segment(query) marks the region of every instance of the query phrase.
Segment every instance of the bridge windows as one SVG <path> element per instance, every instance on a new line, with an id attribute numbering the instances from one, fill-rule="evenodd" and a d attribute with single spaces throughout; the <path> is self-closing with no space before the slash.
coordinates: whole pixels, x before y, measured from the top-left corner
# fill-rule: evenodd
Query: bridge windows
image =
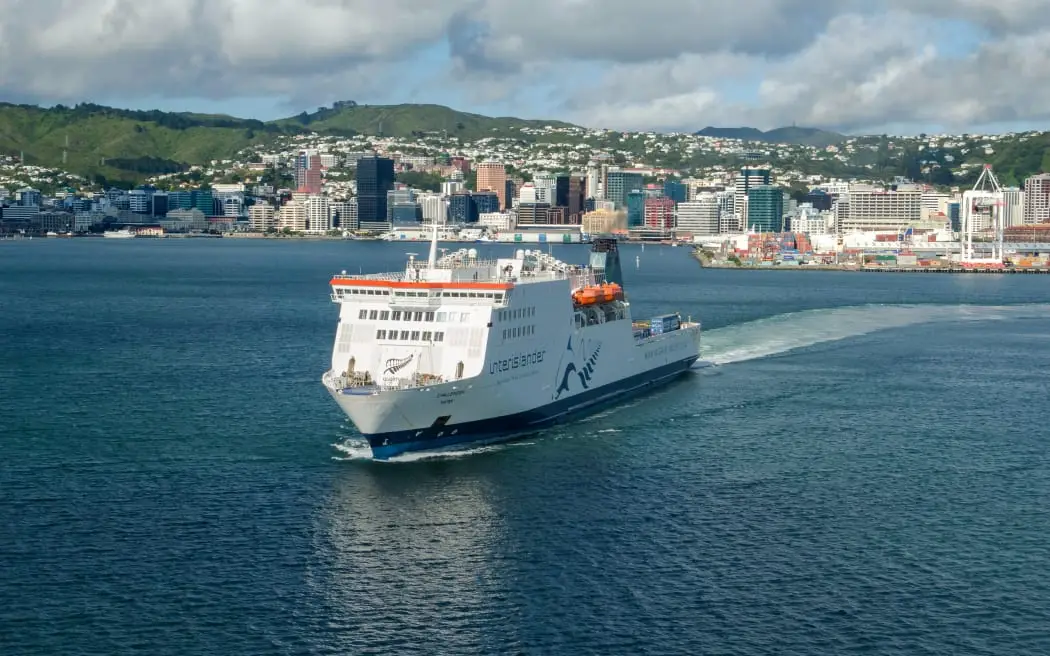
<path id="1" fill-rule="evenodd" d="M 409 331 L 401 331 L 400 334 L 400 339 L 403 341 L 407 341 L 409 338 Z"/>
<path id="2" fill-rule="evenodd" d="M 389 320 L 390 316 L 390 311 L 385 311 L 385 310 L 380 312 L 380 316 L 379 318 L 384 321 Z"/>
<path id="3" fill-rule="evenodd" d="M 362 320 L 366 320 L 368 316 L 368 310 L 366 309 L 361 309 L 359 312 L 359 319 Z"/>
<path id="4" fill-rule="evenodd" d="M 424 331 L 422 334 L 422 340 L 425 341 L 431 341 L 433 333 L 430 331 Z"/>
<path id="5" fill-rule="evenodd" d="M 371 310 L 369 313 L 369 318 L 370 320 L 374 320 L 378 319 L 379 314 L 378 310 Z"/>
<path id="6" fill-rule="evenodd" d="M 392 317 L 391 317 L 393 321 L 400 321 L 402 318 L 402 312 L 400 311 L 393 311 L 392 313 Z"/>
<path id="7" fill-rule="evenodd" d="M 378 340 L 383 340 L 387 339 L 387 331 L 382 329 L 378 330 L 377 329 L 376 338 Z"/>
<path id="8" fill-rule="evenodd" d="M 442 342 L 444 337 L 444 332 L 435 332 L 434 338 L 434 342 Z"/>
<path id="9" fill-rule="evenodd" d="M 412 331 L 410 339 L 412 340 L 410 341 L 419 341 L 420 337 L 420 331 Z"/>

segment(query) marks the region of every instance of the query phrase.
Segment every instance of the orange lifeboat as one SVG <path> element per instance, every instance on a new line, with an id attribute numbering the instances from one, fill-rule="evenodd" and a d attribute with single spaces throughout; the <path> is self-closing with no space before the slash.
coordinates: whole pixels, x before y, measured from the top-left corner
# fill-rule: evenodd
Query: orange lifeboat
<path id="1" fill-rule="evenodd" d="M 620 285 L 613 283 L 608 283 L 601 285 L 606 302 L 610 302 L 623 299 L 623 291 Z"/>
<path id="2" fill-rule="evenodd" d="M 590 286 L 579 289 L 572 294 L 572 299 L 576 305 L 589 305 L 599 303 L 605 303 L 623 299 L 623 290 L 618 284 L 612 283 L 607 283 L 599 286 Z"/>
<path id="3" fill-rule="evenodd" d="M 587 305 L 594 304 L 600 301 L 601 297 L 601 290 L 597 287 L 584 287 L 572 294 L 573 301 L 578 305 Z"/>

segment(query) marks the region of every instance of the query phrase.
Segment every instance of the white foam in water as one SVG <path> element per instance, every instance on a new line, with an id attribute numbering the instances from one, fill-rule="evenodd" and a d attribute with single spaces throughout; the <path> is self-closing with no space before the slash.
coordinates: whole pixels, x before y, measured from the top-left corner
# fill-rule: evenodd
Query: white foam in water
<path id="1" fill-rule="evenodd" d="M 1050 316 L 1050 305 L 986 306 L 960 305 L 867 305 L 787 313 L 742 324 L 705 331 L 701 341 L 701 360 L 698 367 L 736 363 L 784 353 L 797 349 L 894 328 L 937 322 L 964 321 L 991 321 L 1015 318 Z"/>
<path id="2" fill-rule="evenodd" d="M 442 460 L 457 459 L 501 450 L 517 446 L 527 446 L 535 443 L 518 441 L 456 449 L 425 451 L 412 452 L 398 455 L 383 461 L 376 460 L 376 462 L 395 463 L 404 463 L 431 460 Z M 344 461 L 373 460 L 371 450 L 366 442 L 351 440 L 331 445 L 347 457 L 333 456 L 333 460 Z"/>

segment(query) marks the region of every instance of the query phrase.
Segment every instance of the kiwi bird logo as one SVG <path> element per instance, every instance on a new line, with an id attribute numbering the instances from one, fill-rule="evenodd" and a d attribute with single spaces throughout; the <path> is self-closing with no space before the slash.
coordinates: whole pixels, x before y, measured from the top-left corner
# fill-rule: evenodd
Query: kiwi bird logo
<path id="1" fill-rule="evenodd" d="M 570 391 L 570 383 L 573 373 L 578 378 L 583 389 L 589 389 L 593 372 L 601 350 L 601 343 L 598 343 L 593 350 L 588 358 L 579 367 L 575 361 L 570 361 L 565 367 L 562 373 L 560 383 L 555 393 L 554 399 L 556 400 L 564 393 Z M 572 340 L 570 336 L 566 350 L 571 353 L 574 360 L 578 355 L 572 345 Z"/>

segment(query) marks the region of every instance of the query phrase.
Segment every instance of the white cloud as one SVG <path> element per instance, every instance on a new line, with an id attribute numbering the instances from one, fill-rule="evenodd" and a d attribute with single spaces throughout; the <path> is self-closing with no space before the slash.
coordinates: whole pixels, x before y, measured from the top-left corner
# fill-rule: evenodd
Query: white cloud
<path id="1" fill-rule="evenodd" d="M 504 101 L 510 114 L 523 103 L 548 106 L 551 117 L 616 128 L 697 129 L 706 125 L 751 125 L 768 128 L 793 122 L 849 130 L 874 129 L 887 124 L 946 125 L 960 129 L 979 124 L 1050 121 L 1050 90 L 1045 82 L 1050 56 L 1050 17 L 1045 0 L 757 0 L 713 1 L 649 0 L 641 7 L 633 0 L 314 0 L 4 0 L 0 20 L 0 99 L 68 103 L 109 98 L 229 98 L 271 96 L 306 108 L 336 98 L 398 98 L 404 68 L 419 49 L 448 42 L 451 54 L 430 89 L 451 85 L 464 92 L 464 105 Z M 978 42 L 969 55 L 958 52 Z"/>

